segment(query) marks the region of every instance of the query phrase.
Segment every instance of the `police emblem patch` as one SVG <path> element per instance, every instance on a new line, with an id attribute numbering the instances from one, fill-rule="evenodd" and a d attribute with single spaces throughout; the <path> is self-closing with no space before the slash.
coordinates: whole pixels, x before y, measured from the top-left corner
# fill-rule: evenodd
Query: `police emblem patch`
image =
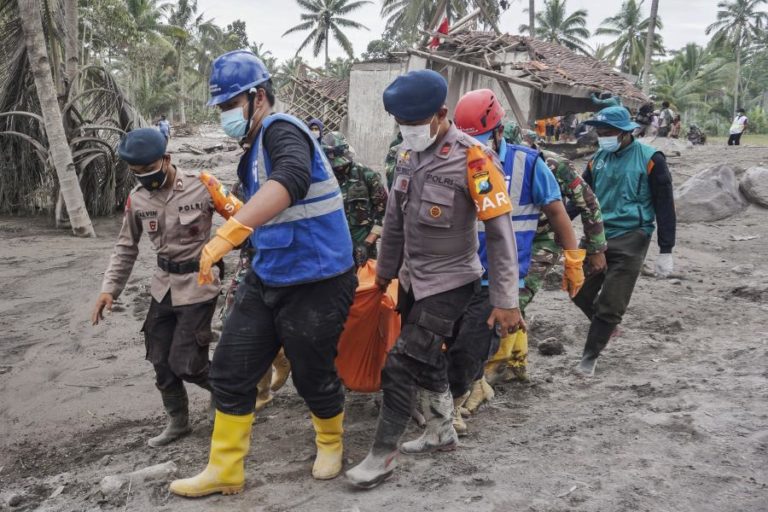
<path id="1" fill-rule="evenodd" d="M 440 217 L 442 213 L 442 211 L 440 207 L 436 206 L 432 206 L 429 211 L 431 217 L 436 218 Z"/>
<path id="2" fill-rule="evenodd" d="M 484 172 L 480 173 L 473 174 L 473 178 L 475 189 L 477 194 L 487 194 L 492 191 L 493 187 L 490 180 L 490 176 L 488 172 Z"/>

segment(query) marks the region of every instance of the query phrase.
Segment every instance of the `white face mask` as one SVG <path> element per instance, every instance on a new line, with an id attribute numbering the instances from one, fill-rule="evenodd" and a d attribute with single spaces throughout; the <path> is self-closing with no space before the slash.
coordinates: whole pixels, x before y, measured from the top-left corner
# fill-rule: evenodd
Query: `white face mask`
<path id="1" fill-rule="evenodd" d="M 437 131 L 433 136 L 431 133 L 431 124 L 432 118 L 429 123 L 422 125 L 399 125 L 400 131 L 406 146 L 416 152 L 420 152 L 425 150 L 431 146 L 435 141 L 437 136 Z"/>

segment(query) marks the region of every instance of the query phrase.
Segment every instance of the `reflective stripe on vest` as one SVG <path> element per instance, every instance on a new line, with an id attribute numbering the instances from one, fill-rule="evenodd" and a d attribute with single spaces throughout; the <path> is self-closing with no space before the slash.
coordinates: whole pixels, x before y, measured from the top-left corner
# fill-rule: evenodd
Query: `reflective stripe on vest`
<path id="1" fill-rule="evenodd" d="M 330 177 L 322 181 L 311 183 L 305 198 L 298 201 L 292 206 L 283 211 L 264 225 L 270 225 L 317 217 L 330 213 L 343 207 L 342 195 L 335 177 L 331 171 Z M 257 162 L 259 183 L 265 183 L 268 179 L 266 168 L 265 149 L 263 145 L 263 137 L 264 129 L 259 136 Z"/>

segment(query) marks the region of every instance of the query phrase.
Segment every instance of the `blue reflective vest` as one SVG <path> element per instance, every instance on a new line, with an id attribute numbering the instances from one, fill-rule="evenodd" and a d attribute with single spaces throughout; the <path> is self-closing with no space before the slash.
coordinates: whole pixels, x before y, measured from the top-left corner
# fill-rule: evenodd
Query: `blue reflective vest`
<path id="1" fill-rule="evenodd" d="M 250 244 L 257 250 L 252 262 L 252 269 L 264 283 L 270 286 L 286 286 L 323 280 L 342 274 L 353 267 L 353 251 L 351 238 L 344 211 L 340 188 L 325 154 L 304 123 L 292 116 L 284 114 L 273 114 L 264 119 L 261 129 L 251 150 L 242 158 L 247 159 L 238 171 L 248 201 L 258 191 L 261 183 L 265 183 L 272 172 L 270 158 L 263 146 L 263 136 L 266 129 L 275 121 L 287 121 L 300 128 L 314 144 L 310 186 L 306 196 L 254 231 L 250 238 Z"/>
<path id="2" fill-rule="evenodd" d="M 649 236 L 653 233 L 655 226 L 655 212 L 648 174 L 648 168 L 653 156 L 658 150 L 635 140 L 624 149 L 614 153 L 600 150 L 595 154 L 589 164 L 593 179 L 593 189 L 599 201 L 603 217 L 606 239 L 612 239 L 641 228 Z"/>
<path id="3" fill-rule="evenodd" d="M 540 157 L 538 151 L 522 146 L 507 144 L 504 157 L 503 168 L 509 196 L 512 202 L 512 216 L 517 248 L 519 275 L 521 282 L 527 274 L 530 264 L 533 241 L 536 234 L 541 208 L 534 204 L 533 191 L 533 183 L 536 161 Z M 479 247 L 479 254 L 483 267 L 487 269 L 488 265 L 484 225 L 478 221 Z"/>

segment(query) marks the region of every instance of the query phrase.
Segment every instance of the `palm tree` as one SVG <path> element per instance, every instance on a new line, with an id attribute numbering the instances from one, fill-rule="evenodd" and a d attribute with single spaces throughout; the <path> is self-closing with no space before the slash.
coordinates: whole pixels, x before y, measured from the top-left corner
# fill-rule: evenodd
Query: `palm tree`
<path id="1" fill-rule="evenodd" d="M 653 52 L 648 49 L 653 47 L 653 41 L 655 32 L 656 22 L 658 15 L 658 8 L 659 0 L 652 0 L 650 19 L 651 20 L 647 32 L 644 56 L 643 79 L 643 92 L 647 95 L 650 91 L 650 72 L 652 56 Z"/>
<path id="2" fill-rule="evenodd" d="M 620 12 L 614 16 L 605 19 L 599 28 L 595 31 L 595 35 L 607 35 L 617 37 L 614 41 L 607 45 L 608 57 L 615 63 L 618 59 L 620 71 L 639 76 L 644 63 L 647 32 L 651 23 L 651 18 L 643 18 L 642 12 L 643 0 L 626 0 L 622 5 Z M 665 54 L 660 34 L 654 34 L 652 51 L 657 54 Z M 655 26 L 656 30 L 663 28 L 661 18 L 657 17 Z"/>
<path id="3" fill-rule="evenodd" d="M 178 106 L 179 110 L 179 120 L 181 124 L 186 124 L 186 112 L 185 107 L 186 99 L 186 83 L 184 79 L 184 73 L 187 63 L 187 50 L 194 38 L 207 32 L 222 31 L 219 27 L 214 24 L 212 20 L 205 20 L 202 13 L 198 15 L 198 0 L 178 0 L 178 4 L 168 9 L 168 24 L 162 27 L 164 32 L 173 40 L 177 55 L 177 80 L 179 88 Z"/>
<path id="4" fill-rule="evenodd" d="M 96 236 L 86 208 L 82 191 L 79 184 L 71 149 L 65 132 L 56 89 L 53 79 L 47 50 L 39 2 L 35 0 L 18 0 L 18 7 L 29 63 L 34 79 L 35 87 L 43 117 L 49 150 L 57 175 L 61 194 L 64 200 L 74 234 L 78 236 Z"/>
<path id="5" fill-rule="evenodd" d="M 587 10 L 579 9 L 568 15 L 566 11 L 566 0 L 545 0 L 545 9 L 536 14 L 535 36 L 539 39 L 565 46 L 582 54 L 589 55 L 591 51 L 586 41 L 590 36 L 590 32 L 586 27 Z M 528 32 L 529 25 L 521 25 L 519 29 L 521 33 Z"/>
<path id="6" fill-rule="evenodd" d="M 736 62 L 733 109 L 734 113 L 738 106 L 741 75 L 741 66 L 742 52 L 750 46 L 754 41 L 766 37 L 761 32 L 768 23 L 768 14 L 760 10 L 760 6 L 765 5 L 768 0 L 733 0 L 732 2 L 722 1 L 718 3 L 717 20 L 704 31 L 708 35 L 714 31 L 714 40 L 719 43 L 727 43 L 735 49 Z"/>
<path id="7" fill-rule="evenodd" d="M 330 62 L 328 48 L 331 32 L 336 40 L 350 58 L 354 55 L 352 45 L 346 35 L 342 32 L 341 28 L 363 29 L 368 30 L 364 25 L 342 16 L 349 14 L 366 4 L 373 3 L 369 0 L 358 0 L 350 3 L 350 0 L 296 0 L 299 5 L 308 12 L 301 15 L 302 23 L 287 30 L 283 36 L 296 32 L 311 30 L 311 32 L 298 48 L 297 54 L 311 43 L 313 44 L 313 54 L 316 58 L 324 45 L 325 49 L 325 64 L 327 68 Z"/>

